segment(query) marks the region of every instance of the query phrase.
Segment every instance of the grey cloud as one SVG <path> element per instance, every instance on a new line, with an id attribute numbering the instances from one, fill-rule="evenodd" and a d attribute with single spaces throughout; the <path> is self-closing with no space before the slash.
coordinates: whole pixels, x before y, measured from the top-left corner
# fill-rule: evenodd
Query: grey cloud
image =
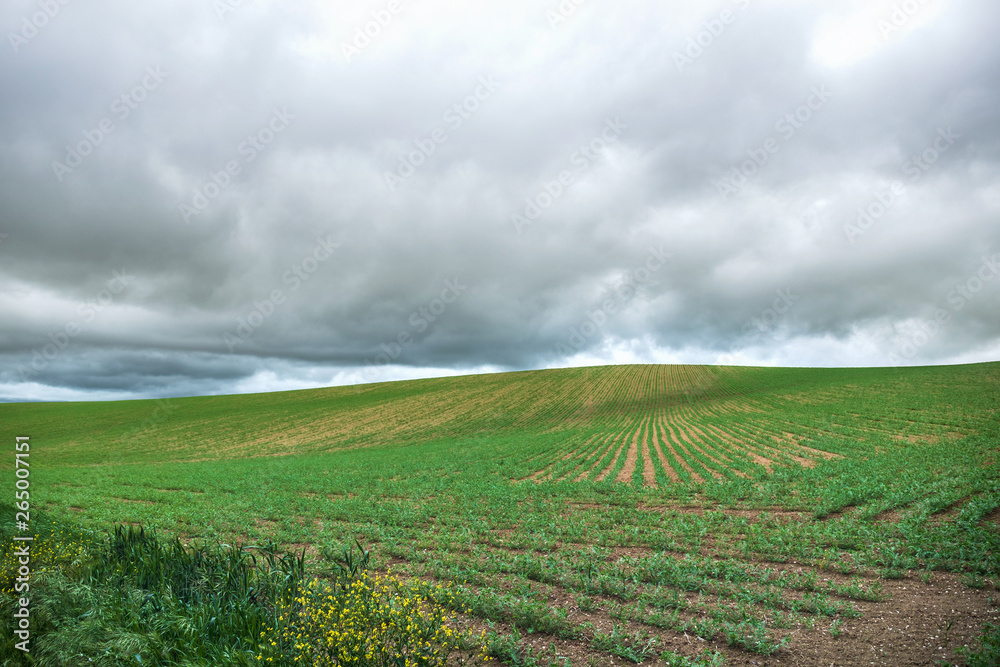
<path id="1" fill-rule="evenodd" d="M 987 281 L 958 308 L 953 293 L 1000 249 L 997 110 L 1000 54 L 991 28 L 1000 18 L 994 2 L 963 0 L 935 10 L 934 18 L 882 41 L 868 3 L 732 2 L 702 5 L 632 2 L 587 4 L 554 28 L 537 2 L 475 8 L 408 2 L 349 62 L 341 48 L 380 5 L 243 2 L 219 19 L 209 3 L 69 3 L 30 40 L 0 57 L 0 71 L 12 92 L 0 106 L 0 239 L 1 399 L 167 396 L 310 386 L 452 372 L 532 368 L 613 360 L 872 365 L 986 360 L 1000 347 L 1000 279 Z M 858 36 L 876 35 L 875 48 L 852 64 L 831 66 L 814 57 L 813 47 L 829 23 L 851 19 Z M 674 55 L 727 7 L 737 18 L 680 72 Z M 924 152 L 947 127 L 960 137 L 915 179 L 905 161 Z M 906 188 L 860 235 L 848 229 L 896 180 Z M 115 125 L 69 173 L 54 168 L 107 121 Z M 18 1 L 0 10 L 0 24 L 17 33 L 39 4 Z M 802 107 L 818 87 L 833 94 L 792 125 L 776 123 Z M 726 194 L 719 184 L 765 152 L 767 159 Z M 115 271 L 135 278 L 94 312 Z M 916 330 L 943 309 L 950 317 L 925 343 Z M 452 302 L 438 304 L 445 279 L 469 286 Z M 656 271 L 641 272 L 652 247 L 672 254 Z M 328 259 L 316 260 L 317 238 L 341 244 Z M 600 143 L 607 121 L 628 125 L 614 141 Z M 791 290 L 797 299 L 780 313 L 774 307 L 779 290 Z M 401 175 L 401 158 L 414 168 L 391 190 L 385 174 Z M 511 216 L 533 211 L 539 214 L 519 231 Z"/>

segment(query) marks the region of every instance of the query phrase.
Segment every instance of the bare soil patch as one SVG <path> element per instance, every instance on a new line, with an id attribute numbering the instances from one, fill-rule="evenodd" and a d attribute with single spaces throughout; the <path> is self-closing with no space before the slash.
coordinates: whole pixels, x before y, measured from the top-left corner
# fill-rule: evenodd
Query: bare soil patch
<path id="1" fill-rule="evenodd" d="M 273 533 L 279 524 L 279 522 L 268 519 L 254 518 L 252 523 L 257 528 L 269 533 Z"/>
<path id="2" fill-rule="evenodd" d="M 871 522 L 876 523 L 896 524 L 901 520 L 901 513 L 899 509 L 889 509 L 881 512 L 871 518 Z"/>
<path id="3" fill-rule="evenodd" d="M 623 438 L 620 444 L 614 454 L 608 466 L 596 477 L 595 481 L 599 482 L 604 480 L 613 469 L 627 442 L 627 438 Z"/>
<path id="4" fill-rule="evenodd" d="M 644 558 L 654 553 L 656 551 L 650 547 L 640 546 L 630 546 L 626 547 L 613 547 L 611 555 L 607 558 L 607 562 L 614 563 L 620 561 L 623 557 L 636 558 Z"/>
<path id="5" fill-rule="evenodd" d="M 674 459 L 691 477 L 695 482 L 700 482 L 704 481 L 682 457 L 678 450 L 682 450 L 686 454 L 689 452 L 680 445 L 681 438 L 693 448 L 695 443 L 688 435 L 681 424 L 679 419 L 676 419 L 674 424 L 677 428 L 678 437 L 674 435 L 673 427 L 668 419 L 664 419 L 661 425 L 664 427 L 661 436 L 663 446 L 670 452 Z M 675 443 L 671 443 L 665 436 L 669 431 L 670 437 Z"/>
<path id="6" fill-rule="evenodd" d="M 648 439 L 644 439 L 642 444 L 643 466 L 643 483 L 646 488 L 654 488 L 657 486 L 656 479 L 656 475 L 653 458 L 651 452 Z"/>
<path id="7" fill-rule="evenodd" d="M 1000 507 L 997 507 L 981 519 L 981 523 L 984 525 L 991 524 L 1000 528 Z"/>
<path id="8" fill-rule="evenodd" d="M 597 632 L 608 632 L 615 626 L 627 633 L 645 632 L 658 639 L 657 652 L 667 650 L 693 658 L 706 649 L 724 654 L 727 665 L 741 667 L 831 665 L 854 667 L 875 665 L 883 667 L 932 666 L 943 660 L 950 664 L 964 664 L 955 650 L 966 645 L 975 645 L 984 623 L 1000 621 L 1000 609 L 989 604 L 990 592 L 965 588 L 954 574 L 935 573 L 933 582 L 925 584 L 916 579 L 883 582 L 884 590 L 892 598 L 883 602 L 855 602 L 863 617 L 855 619 L 840 619 L 838 626 L 839 635 L 830 634 L 835 619 L 816 617 L 814 628 L 773 629 L 774 637 L 789 637 L 788 645 L 768 657 L 729 646 L 722 635 L 706 640 L 691 634 L 665 630 L 633 621 L 623 621 L 608 615 L 608 607 L 621 601 L 599 595 L 583 596 L 560 588 L 536 583 L 531 585 L 539 599 L 556 608 L 564 609 L 573 624 L 590 623 Z M 624 660 L 593 649 L 588 636 L 575 640 L 563 640 L 541 633 L 526 634 L 521 645 L 551 657 L 568 658 L 572 664 L 611 666 L 629 664 Z M 475 629 L 486 625 L 478 619 L 463 616 L 462 624 Z M 631 554 L 632 548 L 619 548 L 612 560 Z M 690 603 L 697 603 L 697 594 L 692 593 L 681 596 Z M 499 623 L 496 628 L 509 633 L 511 629 L 506 623 Z M 665 664 L 654 657 L 641 664 Z M 584 598 L 591 600 L 586 609 L 581 608 Z"/>
<path id="9" fill-rule="evenodd" d="M 989 593 L 964 587 L 955 574 L 934 573 L 932 583 L 925 584 L 916 579 L 883 582 L 883 590 L 891 596 L 891 600 L 878 603 L 856 603 L 863 614 L 861 618 L 842 620 L 843 634 L 835 639 L 829 632 L 830 622 L 818 623 L 816 630 L 799 632 L 788 648 L 773 656 L 775 660 L 760 661 L 756 664 L 793 665 L 934 665 L 940 660 L 956 665 L 963 662 L 955 651 L 960 647 L 974 644 L 985 622 L 1000 619 L 1000 610 L 989 605 Z M 731 662 L 730 664 L 753 664 L 749 662 Z"/>
<path id="10" fill-rule="evenodd" d="M 616 478 L 617 482 L 630 483 L 635 470 L 638 459 L 638 440 L 642 431 L 641 425 L 634 434 L 627 453 L 625 463 L 622 469 Z"/>
<path id="11" fill-rule="evenodd" d="M 783 436 L 796 447 L 814 455 L 819 456 L 827 460 L 843 458 L 841 455 L 814 448 L 801 444 L 802 436 L 798 436 L 784 431 Z M 814 467 L 815 463 L 809 467 Z"/>

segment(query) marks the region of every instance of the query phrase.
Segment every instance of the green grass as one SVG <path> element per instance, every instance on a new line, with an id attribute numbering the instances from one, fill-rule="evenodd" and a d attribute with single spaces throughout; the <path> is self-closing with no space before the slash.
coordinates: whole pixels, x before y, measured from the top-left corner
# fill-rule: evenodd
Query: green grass
<path id="1" fill-rule="evenodd" d="M 334 557 L 334 566 L 316 576 L 307 574 L 302 555 L 277 553 L 274 546 L 182 545 L 177 539 L 165 540 L 142 528 L 116 526 L 106 539 L 47 521 L 33 544 L 31 587 L 19 595 L 30 596 L 30 640 L 26 650 L 17 650 L 13 625 L 0 624 L 0 664 L 62 667 L 69 665 L 158 665 L 162 666 L 296 664 L 321 666 L 396 667 L 403 664 L 443 667 L 452 655 L 463 663 L 480 641 L 455 627 L 455 619 L 436 599 L 456 607 L 454 598 L 438 587 L 420 581 L 404 582 L 393 576 L 370 573 L 370 552 L 351 548 Z M 0 583 L 0 614 L 9 619 L 20 609 L 13 571 L 5 562 Z M 5 526 L 13 522 L 14 508 L 2 504 L 0 514 Z M 70 555 L 61 546 L 68 542 L 76 547 Z M 0 530 L 4 543 L 13 536 Z"/>
<path id="2" fill-rule="evenodd" d="M 986 586 L 1000 574 L 1000 536 L 993 518 L 1000 503 L 1000 363 L 962 366 L 895 369 L 801 369 L 627 366 L 512 373 L 268 394 L 104 403 L 0 404 L 6 436 L 31 435 L 31 506 L 92 532 L 123 522 L 141 523 L 184 541 L 273 542 L 306 555 L 306 568 L 325 568 L 344 545 L 359 540 L 372 550 L 374 567 L 447 586 L 440 604 L 471 608 L 471 616 L 506 629 L 494 637 L 491 650 L 516 664 L 549 664 L 558 657 L 533 651 L 512 632 L 564 640 L 597 657 L 631 659 L 655 653 L 670 664 L 704 660 L 694 652 L 678 656 L 640 633 L 701 637 L 723 652 L 780 656 L 786 641 L 814 626 L 858 617 L 858 603 L 885 600 L 880 582 L 908 573 L 955 572 L 971 586 Z M 608 624 L 600 630 L 566 612 L 574 599 Z M 851 583 L 834 583 L 826 573 L 846 574 Z"/>

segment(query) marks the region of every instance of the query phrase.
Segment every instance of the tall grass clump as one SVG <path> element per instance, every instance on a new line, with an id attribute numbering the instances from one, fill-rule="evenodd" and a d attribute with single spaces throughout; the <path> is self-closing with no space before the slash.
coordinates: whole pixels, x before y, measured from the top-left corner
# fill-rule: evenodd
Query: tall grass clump
<path id="1" fill-rule="evenodd" d="M 179 540 L 167 541 L 140 527 L 116 526 L 107 538 L 84 546 L 75 560 L 51 560 L 33 571 L 30 590 L 31 632 L 30 654 L 15 650 L 8 630 L 4 632 L 3 664 L 69 665 L 73 664 L 134 665 L 256 664 L 257 640 L 262 630 L 272 624 L 277 609 L 294 599 L 305 577 L 303 560 L 292 555 L 277 555 L 273 549 L 242 548 L 225 545 L 185 547 Z M 6 587 L 0 603 L 0 615 L 12 614 L 17 597 Z M 33 544 L 38 551 L 58 553 L 43 536 Z M 0 578 L 5 582 L 11 577 L 5 569 Z"/>

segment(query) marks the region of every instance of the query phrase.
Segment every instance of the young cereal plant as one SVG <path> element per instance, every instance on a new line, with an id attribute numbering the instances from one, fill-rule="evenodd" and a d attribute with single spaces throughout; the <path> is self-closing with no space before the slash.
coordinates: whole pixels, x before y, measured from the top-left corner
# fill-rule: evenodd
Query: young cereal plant
<path id="1" fill-rule="evenodd" d="M 976 650 L 966 647 L 961 647 L 957 650 L 966 660 L 969 667 L 989 667 L 1000 663 L 1000 624 L 986 623 L 983 629 L 983 634 L 979 637 L 980 649 Z"/>
<path id="2" fill-rule="evenodd" d="M 533 652 L 530 648 L 522 649 L 519 645 L 521 636 L 515 629 L 513 635 L 497 635 L 494 631 L 487 639 L 486 651 L 489 656 L 495 657 L 515 667 L 569 667 L 570 663 L 569 658 L 562 656 L 558 656 L 554 645 L 550 643 L 548 650 L 542 649 Z"/>
<path id="3" fill-rule="evenodd" d="M 978 574 L 971 572 L 962 575 L 961 580 L 964 585 L 971 588 L 979 590 L 986 588 L 986 579 Z"/>
<path id="4" fill-rule="evenodd" d="M 775 641 L 768 636 L 766 625 L 763 621 L 744 621 L 738 624 L 726 624 L 724 632 L 729 646 L 736 646 L 761 655 L 770 655 L 785 646 L 790 639 L 786 637 L 779 641 Z"/>
<path id="5" fill-rule="evenodd" d="M 827 590 L 842 596 L 858 600 L 876 602 L 884 601 L 887 597 L 882 592 L 882 587 L 881 582 L 876 581 L 871 586 L 865 587 L 858 578 L 853 578 L 850 584 L 842 585 L 831 582 L 827 582 Z"/>
<path id="6" fill-rule="evenodd" d="M 592 642 L 594 648 L 607 652 L 638 664 L 655 655 L 655 647 L 658 643 L 658 639 L 644 632 L 637 632 L 633 635 L 622 632 L 616 624 L 610 633 L 596 633 Z"/>
<path id="7" fill-rule="evenodd" d="M 902 570 L 894 568 L 887 568 L 879 570 L 879 576 L 884 579 L 891 580 L 897 580 L 905 578 L 905 572 Z"/>
<path id="8" fill-rule="evenodd" d="M 719 626 L 712 620 L 708 618 L 702 619 L 695 618 L 690 620 L 679 629 L 682 631 L 689 631 L 701 638 L 707 640 L 711 640 L 719 630 Z"/>
<path id="9" fill-rule="evenodd" d="M 696 658 L 690 658 L 673 652 L 668 650 L 660 654 L 660 659 L 666 667 L 723 667 L 725 664 L 725 659 L 722 653 L 716 652 L 710 652 L 707 648 Z"/>

